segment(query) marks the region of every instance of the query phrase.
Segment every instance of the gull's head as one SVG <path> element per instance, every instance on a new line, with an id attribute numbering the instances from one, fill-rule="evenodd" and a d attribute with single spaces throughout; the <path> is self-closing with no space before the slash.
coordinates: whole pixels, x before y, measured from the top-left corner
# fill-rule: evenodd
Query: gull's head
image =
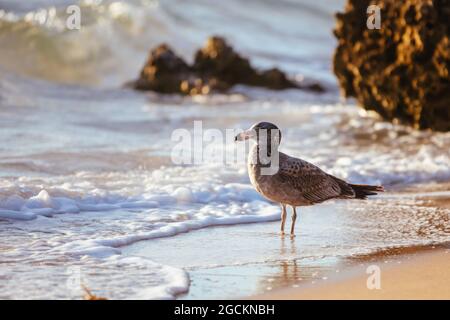
<path id="1" fill-rule="evenodd" d="M 281 140 L 281 132 L 279 128 L 275 124 L 268 122 L 260 122 L 253 125 L 248 129 L 240 133 L 235 137 L 235 141 L 244 141 L 250 139 L 259 142 L 260 139 L 266 139 L 271 142 L 271 138 L 278 138 L 278 144 Z"/>

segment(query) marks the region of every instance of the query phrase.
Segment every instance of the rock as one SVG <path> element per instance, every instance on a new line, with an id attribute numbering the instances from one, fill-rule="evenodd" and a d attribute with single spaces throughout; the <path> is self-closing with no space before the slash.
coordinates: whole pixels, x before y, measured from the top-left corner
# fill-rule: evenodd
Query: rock
<path id="1" fill-rule="evenodd" d="M 257 75 L 256 70 L 251 67 L 248 59 L 242 57 L 234 51 L 234 49 L 227 44 L 223 38 L 217 37 L 212 37 L 207 40 L 205 47 L 197 51 L 195 56 L 194 67 L 203 77 L 210 78 L 215 78 L 231 87 L 232 86 L 239 83 L 246 84 L 250 84 Z"/>
<path id="2" fill-rule="evenodd" d="M 138 90 L 149 90 L 164 93 L 179 93 L 188 95 L 207 94 L 214 92 L 224 92 L 237 84 L 270 88 L 276 90 L 295 88 L 320 92 L 324 91 L 323 87 L 317 83 L 305 86 L 291 80 L 279 69 L 273 69 L 260 71 L 252 67 L 248 59 L 240 55 L 220 37 L 210 37 L 204 48 L 199 49 L 195 55 L 194 64 L 190 66 L 173 52 L 168 46 L 163 44 L 151 51 L 148 59 L 141 72 L 139 79 L 128 85 Z"/>
<path id="3" fill-rule="evenodd" d="M 348 0 L 344 13 L 337 13 L 337 24 L 334 32 L 339 44 L 334 55 L 334 70 L 343 92 L 346 97 L 354 96 L 365 109 L 374 110 L 386 119 L 399 121 L 421 129 L 429 128 L 441 131 L 450 131 L 450 80 L 449 76 L 450 62 L 450 0 L 406 0 L 402 1 L 390 0 L 377 1 L 367 0 Z M 367 18 L 366 9 L 371 4 L 379 5 L 381 9 L 381 28 L 370 30 L 366 25 Z"/>
<path id="4" fill-rule="evenodd" d="M 175 93 L 180 92 L 181 83 L 190 77 L 191 73 L 191 68 L 165 44 L 163 44 L 152 50 L 146 63 L 141 72 L 139 79 L 134 82 L 133 87 L 139 90 L 149 90 L 164 93 Z"/>

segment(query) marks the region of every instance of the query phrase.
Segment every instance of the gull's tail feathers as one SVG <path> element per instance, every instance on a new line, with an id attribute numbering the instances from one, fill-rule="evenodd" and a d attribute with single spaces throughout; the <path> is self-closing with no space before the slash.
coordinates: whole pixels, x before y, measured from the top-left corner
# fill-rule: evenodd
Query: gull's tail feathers
<path id="1" fill-rule="evenodd" d="M 353 184 L 349 184 L 349 185 L 353 190 L 355 194 L 355 198 L 358 199 L 367 199 L 367 196 L 376 195 L 380 192 L 384 192 L 384 190 L 383 186 L 365 185 Z"/>

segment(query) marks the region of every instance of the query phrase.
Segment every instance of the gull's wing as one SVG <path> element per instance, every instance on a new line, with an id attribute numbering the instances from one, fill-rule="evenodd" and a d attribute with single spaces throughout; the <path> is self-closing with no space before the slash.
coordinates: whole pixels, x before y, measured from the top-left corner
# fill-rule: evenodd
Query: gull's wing
<path id="1" fill-rule="evenodd" d="M 354 192 L 350 186 L 344 181 L 334 177 L 326 173 L 316 166 L 304 160 L 292 157 L 289 156 L 280 152 L 279 167 L 278 173 L 281 179 L 287 182 L 293 188 L 297 189 L 305 199 L 314 203 L 322 202 L 331 198 L 344 197 L 349 197 L 351 198 L 355 196 Z"/>

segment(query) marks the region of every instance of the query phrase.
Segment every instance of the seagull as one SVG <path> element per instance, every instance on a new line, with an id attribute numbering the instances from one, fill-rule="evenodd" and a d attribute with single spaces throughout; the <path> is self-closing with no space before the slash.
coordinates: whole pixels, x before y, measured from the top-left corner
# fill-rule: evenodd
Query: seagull
<path id="1" fill-rule="evenodd" d="M 256 141 L 249 153 L 247 161 L 248 172 L 251 183 L 256 190 L 266 198 L 281 205 L 281 234 L 284 234 L 284 230 L 286 218 L 286 206 L 292 206 L 292 223 L 290 233 L 293 237 L 297 215 L 296 207 L 314 205 L 332 199 L 365 199 L 369 196 L 385 191 L 382 186 L 352 184 L 325 172 L 318 167 L 302 159 L 296 158 L 283 153 L 278 150 L 281 139 L 281 132 L 277 126 L 269 122 L 259 122 L 247 130 L 242 132 L 235 137 L 235 141 L 251 140 Z"/>

